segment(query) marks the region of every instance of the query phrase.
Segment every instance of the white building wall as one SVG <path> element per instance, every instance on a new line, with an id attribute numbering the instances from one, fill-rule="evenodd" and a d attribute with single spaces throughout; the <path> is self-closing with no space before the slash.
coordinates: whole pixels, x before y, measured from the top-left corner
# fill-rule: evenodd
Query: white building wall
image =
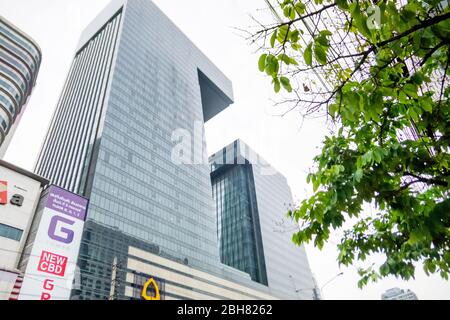
<path id="1" fill-rule="evenodd" d="M 0 267 L 8 269 L 16 269 L 18 264 L 21 252 L 23 248 L 32 219 L 38 203 L 41 192 L 41 183 L 29 177 L 0 165 L 0 181 L 7 181 L 7 197 L 8 203 L 4 205 L 0 205 L 0 224 L 13 227 L 23 231 L 20 241 L 13 240 L 0 236 Z M 20 207 L 10 204 L 10 200 L 15 193 L 24 197 L 23 205 Z"/>
<path id="2" fill-rule="evenodd" d="M 184 299 L 203 300 L 276 300 L 277 297 L 270 295 L 266 287 L 261 285 L 256 288 L 249 287 L 239 282 L 230 281 L 225 279 L 167 259 L 163 258 L 159 256 L 136 248 L 130 247 L 129 252 L 130 257 L 127 262 L 127 269 L 141 273 L 149 274 L 152 277 L 156 277 L 172 282 L 165 284 L 165 291 L 169 296 L 164 299 L 170 299 L 170 295 L 174 295 Z M 126 279 L 127 285 L 125 292 L 126 297 L 136 298 L 135 289 L 129 286 L 133 283 L 134 275 L 128 271 Z"/>
<path id="3" fill-rule="evenodd" d="M 293 202 L 291 190 L 285 177 L 277 171 L 241 141 L 239 147 L 239 153 L 249 159 L 252 164 L 261 230 L 268 281 L 269 287 L 273 295 L 287 299 L 313 299 L 314 282 L 304 246 L 298 247 L 292 241 L 292 236 L 297 229 L 292 221 L 287 218 L 287 213 Z"/>

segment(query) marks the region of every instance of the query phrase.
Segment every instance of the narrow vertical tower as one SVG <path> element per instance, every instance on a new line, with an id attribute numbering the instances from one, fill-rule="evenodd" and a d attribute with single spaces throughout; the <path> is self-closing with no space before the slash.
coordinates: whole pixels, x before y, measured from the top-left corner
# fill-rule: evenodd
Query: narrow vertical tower
<path id="1" fill-rule="evenodd" d="M 292 235 L 297 228 L 294 223 L 286 218 L 288 210 L 293 203 L 291 191 L 285 177 L 278 172 L 241 140 L 237 140 L 210 157 L 213 196 L 216 204 L 218 231 L 218 238 L 221 262 L 236 269 L 249 273 L 254 281 L 267 285 L 274 296 L 286 299 L 314 299 L 316 286 L 309 265 L 304 246 L 298 247 L 292 243 Z"/>

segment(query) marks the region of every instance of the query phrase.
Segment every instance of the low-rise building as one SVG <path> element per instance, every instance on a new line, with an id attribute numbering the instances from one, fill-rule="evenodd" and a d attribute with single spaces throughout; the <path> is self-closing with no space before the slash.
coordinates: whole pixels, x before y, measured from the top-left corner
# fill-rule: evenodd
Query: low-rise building
<path id="1" fill-rule="evenodd" d="M 20 273 L 18 266 L 39 201 L 43 189 L 48 185 L 48 181 L 43 178 L 4 161 L 0 160 L 0 300 L 8 300 Z"/>
<path id="2" fill-rule="evenodd" d="M 418 300 L 418 299 L 417 295 L 412 291 L 408 289 L 404 290 L 399 288 L 393 288 L 386 291 L 386 292 L 382 294 L 382 300 Z"/>

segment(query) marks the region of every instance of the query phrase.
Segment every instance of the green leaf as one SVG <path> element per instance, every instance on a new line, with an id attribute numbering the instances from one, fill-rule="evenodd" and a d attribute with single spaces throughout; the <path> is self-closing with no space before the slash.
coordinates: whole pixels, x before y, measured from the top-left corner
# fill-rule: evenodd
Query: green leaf
<path id="1" fill-rule="evenodd" d="M 300 14 L 304 14 L 306 9 L 305 3 L 304 5 L 302 2 L 297 2 L 295 5 L 295 7 L 296 11 Z"/>
<path id="2" fill-rule="evenodd" d="M 316 43 L 325 48 L 329 47 L 330 45 L 329 41 L 326 37 L 322 36 L 320 36 L 315 39 Z"/>
<path id="3" fill-rule="evenodd" d="M 294 20 L 295 18 L 296 13 L 295 12 L 294 8 L 291 6 L 286 6 L 283 11 L 284 15 L 291 20 Z"/>
<path id="4" fill-rule="evenodd" d="M 386 263 L 384 264 L 380 267 L 380 271 L 381 275 L 385 276 L 389 275 L 389 273 L 390 269 L 388 264 Z"/>
<path id="5" fill-rule="evenodd" d="M 300 39 L 300 34 L 298 30 L 295 30 L 290 33 L 290 41 L 294 43 L 298 42 Z"/>
<path id="6" fill-rule="evenodd" d="M 293 50 L 297 51 L 302 47 L 297 43 L 291 43 L 291 46 Z"/>
<path id="7" fill-rule="evenodd" d="M 336 0 L 336 3 L 340 9 L 345 10 L 349 9 L 349 7 L 346 0 Z"/>
<path id="8" fill-rule="evenodd" d="M 363 170 L 361 169 L 359 169 L 355 172 L 354 177 L 355 181 L 359 183 L 361 180 L 363 176 Z"/>
<path id="9" fill-rule="evenodd" d="M 328 109 L 329 114 L 333 117 L 335 117 L 339 107 L 339 104 L 331 104 L 329 107 L 329 111 Z"/>
<path id="10" fill-rule="evenodd" d="M 352 12 L 353 22 L 354 26 L 356 26 L 359 32 L 365 37 L 369 39 L 373 38 L 372 37 L 372 33 L 370 29 L 368 28 L 367 23 L 367 17 L 364 16 L 360 9 L 360 5 L 359 2 L 355 2 L 356 4 Z"/>
<path id="11" fill-rule="evenodd" d="M 403 89 L 404 92 L 411 97 L 412 97 L 416 99 L 418 98 L 417 90 L 418 92 L 418 87 L 413 84 L 409 84 L 411 83 L 407 84 L 406 84 Z"/>
<path id="12" fill-rule="evenodd" d="M 266 64 L 267 54 L 262 54 L 259 59 L 258 66 L 259 66 L 259 70 L 262 72 L 264 72 L 266 67 Z"/>
<path id="13" fill-rule="evenodd" d="M 290 57 L 285 54 L 280 54 L 278 57 L 279 59 L 288 65 L 292 64 L 294 65 L 298 65 L 297 61 L 294 59 Z"/>
<path id="14" fill-rule="evenodd" d="M 407 104 L 408 103 L 408 99 L 404 91 L 400 91 L 399 94 L 399 102 L 403 104 Z"/>
<path id="15" fill-rule="evenodd" d="M 304 53 L 304 57 L 306 65 L 311 66 L 312 64 L 312 43 L 310 43 L 306 49 Z"/>
<path id="16" fill-rule="evenodd" d="M 315 175 L 312 176 L 313 190 L 315 192 L 317 192 L 318 188 L 320 187 L 321 181 L 320 177 L 319 177 Z"/>
<path id="17" fill-rule="evenodd" d="M 373 151 L 369 150 L 371 151 L 366 152 L 362 157 L 362 165 L 364 166 L 368 164 L 372 163 L 373 159 Z"/>
<path id="18" fill-rule="evenodd" d="M 296 16 L 296 12 L 294 8 L 292 6 L 290 9 L 289 16 L 290 20 L 294 20 Z"/>
<path id="19" fill-rule="evenodd" d="M 275 42 L 277 38 L 277 31 L 278 30 L 274 31 L 271 37 L 270 42 L 271 47 L 274 48 L 275 46 Z"/>
<path id="20" fill-rule="evenodd" d="M 332 32 L 326 29 L 321 31 L 320 30 L 320 35 L 327 36 L 332 36 Z"/>
<path id="21" fill-rule="evenodd" d="M 266 61 L 266 66 L 265 70 L 267 74 L 268 75 L 273 77 L 278 75 L 279 68 L 279 64 L 278 60 L 275 56 L 270 54 L 270 55 L 267 56 Z"/>
<path id="22" fill-rule="evenodd" d="M 274 91 L 277 93 L 279 92 L 281 88 L 280 81 L 278 78 L 279 77 L 275 77 L 273 80 L 274 87 Z"/>
<path id="23" fill-rule="evenodd" d="M 424 235 L 419 231 L 421 230 L 415 230 L 410 233 L 408 241 L 408 244 L 413 245 L 414 245 L 420 242 L 424 237 Z"/>
<path id="24" fill-rule="evenodd" d="M 423 110 L 429 113 L 432 113 L 433 109 L 433 103 L 431 99 L 432 98 L 424 98 L 420 100 L 420 104 Z"/>
<path id="25" fill-rule="evenodd" d="M 292 88 L 290 82 L 290 80 L 286 77 L 280 77 L 280 81 L 285 90 L 289 92 L 290 93 L 291 93 L 293 89 Z"/>
<path id="26" fill-rule="evenodd" d="M 377 163 L 381 163 L 383 155 L 381 150 L 377 148 L 373 152 L 373 157 L 375 162 Z"/>
<path id="27" fill-rule="evenodd" d="M 435 273 L 436 271 L 436 264 L 431 260 L 426 260 L 425 263 L 424 267 L 425 271 L 427 274 L 428 276 L 431 273 Z"/>
<path id="28" fill-rule="evenodd" d="M 411 78 L 411 80 L 414 84 L 419 85 L 421 85 L 422 84 L 424 80 L 424 76 L 423 75 L 421 72 L 416 72 Z"/>
<path id="29" fill-rule="evenodd" d="M 420 121 L 419 120 L 419 116 L 416 111 L 414 107 L 410 106 L 412 107 L 409 107 L 407 111 L 407 115 L 413 120 L 416 122 Z"/>
<path id="30" fill-rule="evenodd" d="M 323 30 L 319 32 L 319 37 L 318 35 L 315 39 L 316 44 L 318 44 L 324 47 L 324 48 L 328 48 L 330 45 L 330 43 L 328 37 L 332 35 L 332 33 L 328 30 Z"/>
<path id="31" fill-rule="evenodd" d="M 281 44 L 285 44 L 288 39 L 289 33 L 289 26 L 287 25 L 282 25 L 278 30 L 277 39 L 280 43 Z"/>
<path id="32" fill-rule="evenodd" d="M 314 47 L 314 52 L 316 60 L 321 64 L 324 65 L 327 63 L 327 55 L 326 51 L 323 46 L 319 45 L 316 42 L 316 44 Z"/>

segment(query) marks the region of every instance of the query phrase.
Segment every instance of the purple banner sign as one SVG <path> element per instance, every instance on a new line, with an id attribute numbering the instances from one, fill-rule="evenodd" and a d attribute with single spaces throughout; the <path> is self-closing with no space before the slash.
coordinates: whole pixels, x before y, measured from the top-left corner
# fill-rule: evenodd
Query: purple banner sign
<path id="1" fill-rule="evenodd" d="M 77 195 L 55 186 L 49 186 L 48 197 L 46 205 L 46 209 L 47 208 L 51 209 L 63 214 L 76 218 L 85 222 L 87 209 L 88 200 L 82 197 Z"/>

